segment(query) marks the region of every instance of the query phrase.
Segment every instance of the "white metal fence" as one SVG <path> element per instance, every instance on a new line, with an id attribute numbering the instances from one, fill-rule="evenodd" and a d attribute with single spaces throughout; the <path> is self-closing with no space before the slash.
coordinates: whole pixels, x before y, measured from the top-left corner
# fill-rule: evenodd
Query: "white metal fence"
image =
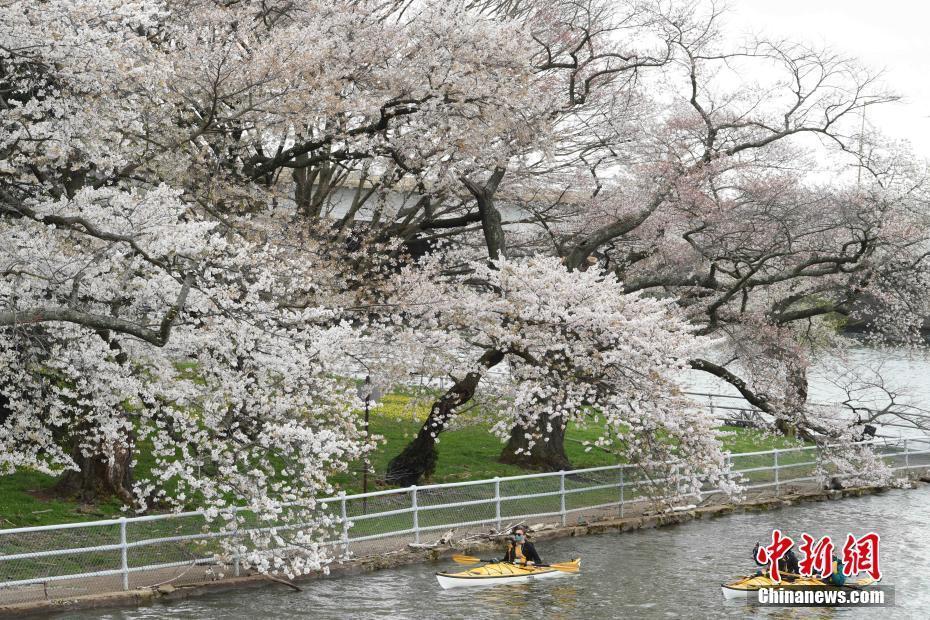
<path id="1" fill-rule="evenodd" d="M 360 495 L 342 495 L 320 500 L 340 524 L 331 544 L 339 556 L 364 556 L 438 538 L 444 532 L 454 528 L 458 536 L 492 526 L 499 530 L 506 525 L 535 520 L 556 519 L 564 525 L 573 520 L 634 514 L 652 504 L 656 480 L 649 480 L 634 466 L 620 465 L 567 471 L 378 491 Z M 238 559 L 222 556 L 216 539 L 238 534 L 213 531 L 201 512 L 186 512 L 58 525 L 0 530 L 0 603 L 69 597 L 171 583 L 193 582 L 241 573 Z M 779 494 L 791 487 L 823 481 L 824 476 L 843 475 L 830 471 L 817 446 L 731 454 L 732 467 L 748 494 Z M 906 471 L 930 467 L 930 436 L 868 441 L 892 469 Z M 717 492 L 708 488 L 701 495 L 705 499 Z M 674 480 L 663 480 L 674 491 Z"/>

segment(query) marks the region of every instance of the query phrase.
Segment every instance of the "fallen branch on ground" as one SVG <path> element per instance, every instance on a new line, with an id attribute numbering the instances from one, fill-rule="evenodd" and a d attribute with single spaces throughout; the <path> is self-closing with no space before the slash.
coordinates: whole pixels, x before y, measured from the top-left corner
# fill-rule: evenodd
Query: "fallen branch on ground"
<path id="1" fill-rule="evenodd" d="M 292 582 L 285 579 L 280 578 L 267 574 L 263 574 L 264 577 L 274 582 L 282 584 L 287 586 L 298 592 L 302 592 L 304 590 Z"/>

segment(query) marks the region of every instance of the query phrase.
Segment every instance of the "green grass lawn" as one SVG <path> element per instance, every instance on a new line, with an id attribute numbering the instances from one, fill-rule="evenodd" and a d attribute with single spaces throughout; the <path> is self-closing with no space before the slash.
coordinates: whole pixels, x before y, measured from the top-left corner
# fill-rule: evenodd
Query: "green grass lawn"
<path id="1" fill-rule="evenodd" d="M 35 472 L 23 471 L 13 475 L 0 477 L 0 528 L 17 527 L 92 520 L 120 515 L 120 505 L 115 501 L 86 505 L 49 495 L 56 478 Z M 466 415 L 455 424 L 452 429 L 442 434 L 438 445 L 439 459 L 436 471 L 428 482 L 452 482 L 518 475 L 527 472 L 517 467 L 498 463 L 497 459 L 502 447 L 501 441 L 488 432 L 488 426 L 477 416 Z M 388 463 L 416 433 L 428 410 L 426 403 L 413 403 L 405 395 L 389 395 L 371 417 L 370 432 L 385 439 L 370 459 L 375 475 L 370 476 L 369 490 L 380 488 L 376 482 L 386 469 Z M 587 450 L 583 442 L 597 439 L 597 430 L 570 427 L 567 433 L 566 451 L 575 469 L 617 464 L 617 457 L 598 448 Z M 771 436 L 756 430 L 725 428 L 729 432 L 724 439 L 725 448 L 734 453 L 792 447 L 798 444 L 789 439 Z M 332 482 L 349 493 L 360 492 L 362 487 L 362 463 L 352 463 L 348 473 L 335 476 Z M 151 459 L 140 449 L 138 470 L 145 472 L 152 466 Z M 743 458 L 738 467 L 756 466 L 753 461 Z M 788 463 L 795 457 L 788 453 L 782 463 Z"/>
<path id="2" fill-rule="evenodd" d="M 108 517 L 119 512 L 119 502 L 114 500 L 94 505 L 81 505 L 72 501 L 48 497 L 49 490 L 57 479 L 47 475 L 30 471 L 20 471 L 13 475 L 0 476 L 0 528 L 6 528 L 90 520 Z"/>
<path id="3" fill-rule="evenodd" d="M 439 458 L 435 473 L 428 482 L 437 483 L 520 475 L 528 472 L 518 467 L 499 463 L 497 459 L 503 446 L 499 439 L 490 434 L 487 425 L 476 419 L 465 416 L 454 423 L 453 428 L 441 434 L 437 446 Z M 371 415 L 370 433 L 384 437 L 385 441 L 371 457 L 371 465 L 375 473 L 370 479 L 377 479 L 386 471 L 387 465 L 415 435 L 428 412 L 428 405 L 412 405 L 405 396 L 387 396 L 380 409 Z M 599 437 L 598 429 L 570 427 L 566 434 L 565 450 L 574 468 L 596 467 L 621 463 L 616 456 L 596 447 L 588 450 L 584 442 L 592 442 Z M 797 441 L 756 430 L 724 426 L 725 435 L 723 441 L 725 449 L 733 453 L 758 451 L 801 446 Z M 334 481 L 348 492 L 360 492 L 362 463 L 354 463 L 352 474 L 335 476 Z M 749 459 L 742 459 L 740 467 L 755 466 Z M 374 489 L 370 481 L 369 490 Z"/>

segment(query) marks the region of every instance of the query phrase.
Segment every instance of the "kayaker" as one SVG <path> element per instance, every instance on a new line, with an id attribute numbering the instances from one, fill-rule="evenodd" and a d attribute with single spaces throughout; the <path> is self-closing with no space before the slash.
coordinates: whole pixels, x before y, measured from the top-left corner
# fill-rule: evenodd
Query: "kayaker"
<path id="1" fill-rule="evenodd" d="M 799 560 L 792 547 L 788 549 L 784 556 L 779 560 L 779 571 L 793 575 L 798 575 L 800 569 L 799 564 Z"/>
<path id="2" fill-rule="evenodd" d="M 793 581 L 799 573 L 800 568 L 797 556 L 794 552 L 792 545 L 778 561 L 778 567 L 779 573 L 783 575 L 786 581 Z M 757 558 L 760 544 L 758 541 L 753 550 L 753 559 L 758 566 L 765 566 L 765 563 L 760 563 Z M 765 572 L 761 570 L 755 574 L 761 575 Z"/>
<path id="3" fill-rule="evenodd" d="M 828 577 L 819 579 L 824 583 L 828 585 L 841 586 L 845 585 L 846 577 L 843 571 L 843 562 L 834 554 L 832 558 L 832 572 Z"/>
<path id="4" fill-rule="evenodd" d="M 504 562 L 511 562 L 517 564 L 543 564 L 533 544 L 526 539 L 526 529 L 518 525 L 512 532 L 512 539 L 504 557 Z"/>

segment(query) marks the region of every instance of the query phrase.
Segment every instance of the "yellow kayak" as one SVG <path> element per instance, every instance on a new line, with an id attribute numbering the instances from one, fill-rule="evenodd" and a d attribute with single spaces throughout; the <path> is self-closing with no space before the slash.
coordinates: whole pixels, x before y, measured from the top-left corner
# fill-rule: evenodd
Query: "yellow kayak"
<path id="1" fill-rule="evenodd" d="M 565 576 L 571 573 L 544 566 L 522 566 L 505 562 L 490 563 L 465 571 L 457 573 L 440 572 L 436 574 L 437 580 L 443 589 L 462 587 L 484 586 L 504 584 L 525 583 L 540 579 L 549 579 Z M 581 560 L 578 558 L 564 564 L 580 565 Z"/>
<path id="2" fill-rule="evenodd" d="M 723 594 L 726 599 L 734 599 L 747 597 L 762 588 L 791 589 L 802 587 L 818 587 L 827 589 L 839 587 L 823 583 L 819 578 L 798 578 L 793 581 L 786 581 L 776 582 L 766 575 L 743 577 L 732 582 L 721 586 Z M 867 577 L 853 581 L 847 580 L 845 585 L 859 588 L 868 586 L 875 582 L 872 578 Z"/>

